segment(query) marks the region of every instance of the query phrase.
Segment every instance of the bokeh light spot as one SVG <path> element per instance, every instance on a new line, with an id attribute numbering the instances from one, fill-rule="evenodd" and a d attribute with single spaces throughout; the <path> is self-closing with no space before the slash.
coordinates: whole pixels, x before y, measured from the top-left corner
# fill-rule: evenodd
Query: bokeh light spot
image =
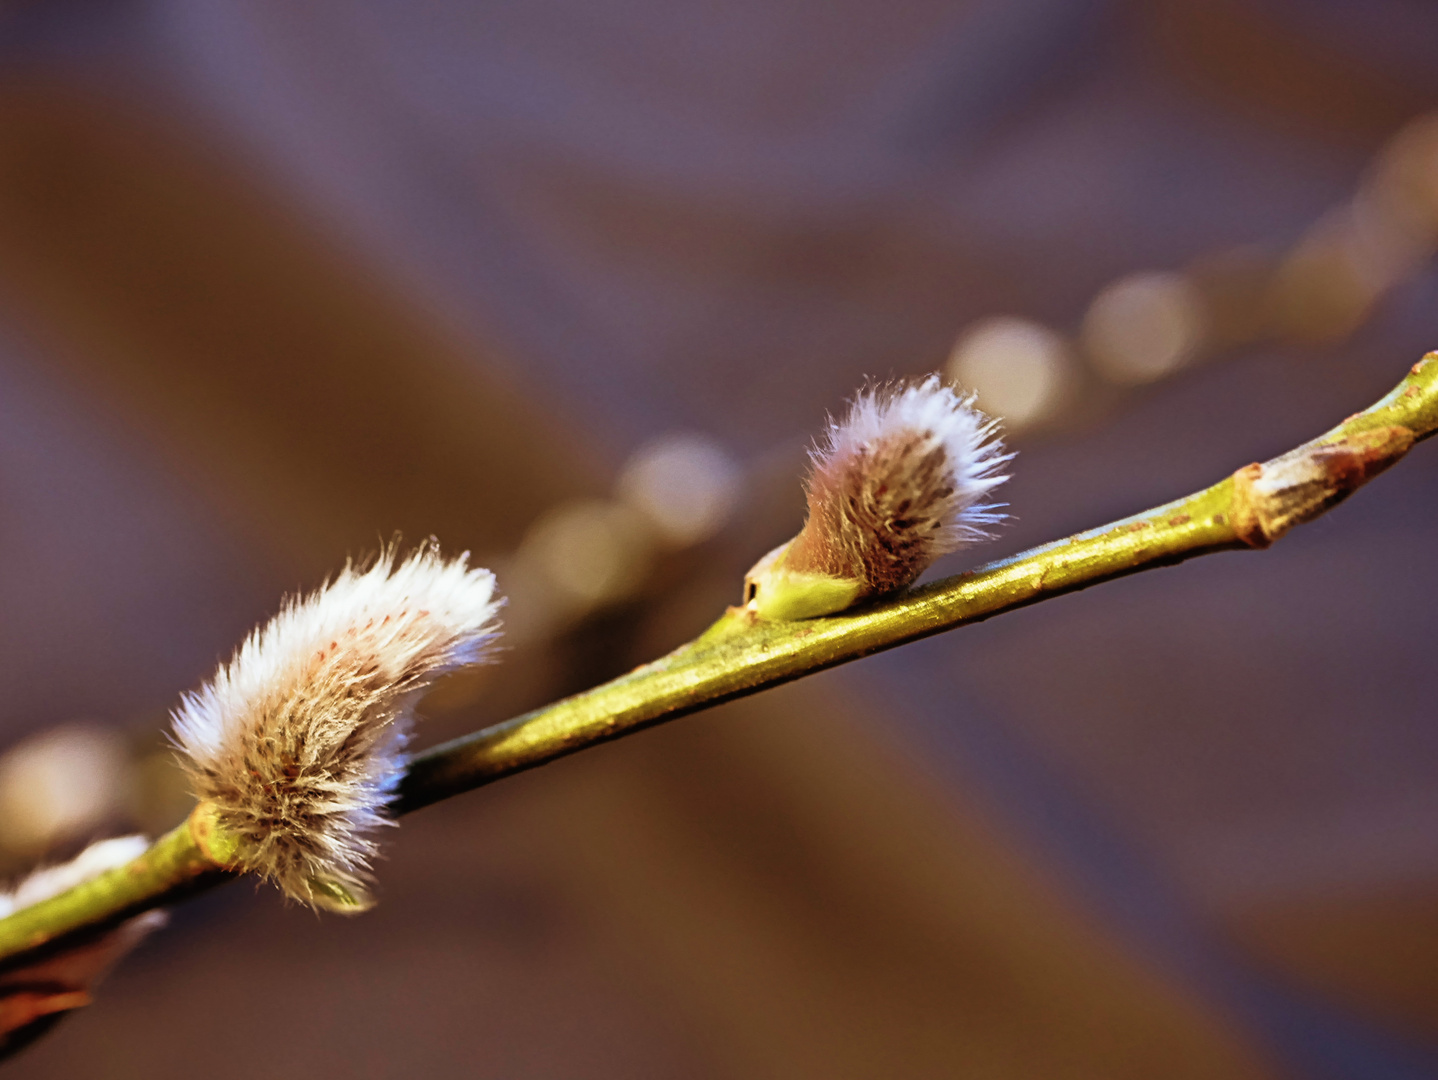
<path id="1" fill-rule="evenodd" d="M 127 757 L 121 740 L 114 733 L 93 725 L 72 724 L 39 734 L 13 747 L 0 761 L 0 845 L 19 853 L 38 853 L 58 842 L 82 835 L 116 811 L 125 791 Z"/>
<path id="2" fill-rule="evenodd" d="M 540 574 L 559 602 L 580 611 L 622 599 L 634 592 L 643 582 L 651 563 L 653 543 L 647 519 L 625 503 L 590 498 L 563 503 L 546 512 L 529 530 L 517 557 Z"/>
<path id="3" fill-rule="evenodd" d="M 661 542 L 674 547 L 685 547 L 711 537 L 729 519 L 740 490 L 740 469 L 730 455 L 712 439 L 697 433 L 674 433 L 645 444 L 630 457 L 617 482 L 618 497 L 647 518 Z"/>
<path id="4" fill-rule="evenodd" d="M 1132 385 L 1151 382 L 1179 370 L 1196 352 L 1205 337 L 1205 317 L 1201 296 L 1185 275 L 1171 272 L 1145 272 L 1124 277 L 1103 290 L 1093 301 L 1082 324 L 1082 340 L 1086 353 L 1097 372 L 1114 383 Z"/>
<path id="5" fill-rule="evenodd" d="M 1055 332 L 1035 322 L 1015 317 L 994 317 L 974 324 L 959 338 L 945 368 L 948 378 L 959 388 L 976 392 L 979 407 L 989 414 L 1003 419 L 1008 430 L 1021 430 L 1050 416 L 1058 403 L 1069 364 L 1068 349 L 1063 339 Z"/>

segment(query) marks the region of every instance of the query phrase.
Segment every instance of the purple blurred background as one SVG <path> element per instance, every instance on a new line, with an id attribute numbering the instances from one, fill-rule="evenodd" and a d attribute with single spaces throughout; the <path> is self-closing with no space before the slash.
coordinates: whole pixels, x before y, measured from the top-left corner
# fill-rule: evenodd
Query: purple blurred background
<path id="1" fill-rule="evenodd" d="M 504 663 L 435 691 L 421 739 L 436 742 L 608 678 L 689 638 L 737 598 L 743 569 L 799 526 L 805 441 L 865 378 L 944 370 L 1010 421 L 1013 523 L 989 549 L 947 559 L 943 574 L 1181 495 L 1305 439 L 1380 396 L 1438 339 L 1438 8 L 1413 0 L 971 0 L 962 4 L 590 2 L 13 0 L 0 10 L 0 864 L 7 875 L 113 830 L 169 828 L 188 807 L 161 737 L 166 711 L 279 602 L 395 534 L 474 551 L 512 596 Z M 242 884 L 190 904 L 107 981 L 97 999 L 9 1066 L 13 1077 L 299 1076 L 572 1077 L 1438 1077 L 1438 711 L 1430 685 L 1438 630 L 1438 452 L 1425 445 L 1374 486 L 1265 554 L 1226 554 L 1047 603 L 602 747 L 413 816 L 391 837 L 374 914 L 320 919 Z"/>

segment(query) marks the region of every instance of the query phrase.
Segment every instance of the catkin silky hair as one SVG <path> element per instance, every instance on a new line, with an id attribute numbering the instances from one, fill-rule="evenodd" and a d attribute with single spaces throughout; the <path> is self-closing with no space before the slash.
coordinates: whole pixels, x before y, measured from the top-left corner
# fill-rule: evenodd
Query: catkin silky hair
<path id="1" fill-rule="evenodd" d="M 253 632 L 208 684 L 184 698 L 174 717 L 174 734 L 197 798 L 213 806 L 218 824 L 237 844 L 239 868 L 264 876 L 293 898 L 316 907 L 353 912 L 369 906 L 370 864 L 378 849 L 372 834 L 388 821 L 386 806 L 400 777 L 416 699 L 440 674 L 483 660 L 497 630 L 493 574 L 467 565 L 467 555 L 446 561 L 432 542 L 396 565 L 394 551 L 385 551 L 366 569 L 349 565 L 332 581 L 306 597 L 290 599 L 269 623 Z"/>
<path id="2" fill-rule="evenodd" d="M 961 396 L 934 376 L 859 392 L 842 420 L 830 423 L 824 442 L 813 450 L 807 489 L 808 517 L 798 536 L 766 555 L 746 576 L 745 600 L 762 618 L 795 619 L 827 614 L 909 585 L 940 556 L 989 535 L 988 529 L 1004 517 L 987 495 L 1007 478 L 1000 470 L 1008 460 L 993 421 L 974 408 L 972 396 Z"/>

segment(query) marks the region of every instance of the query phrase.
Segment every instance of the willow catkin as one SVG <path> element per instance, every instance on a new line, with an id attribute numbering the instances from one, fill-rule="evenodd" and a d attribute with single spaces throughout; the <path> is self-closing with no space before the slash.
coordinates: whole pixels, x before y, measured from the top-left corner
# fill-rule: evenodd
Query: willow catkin
<path id="1" fill-rule="evenodd" d="M 762 618 L 793 619 L 827 614 L 910 584 L 940 556 L 988 535 L 988 528 L 1004 518 L 997 505 L 987 500 L 990 492 L 1008 478 L 1000 470 L 1008 460 L 994 422 L 973 407 L 973 397 L 960 395 L 932 375 L 921 380 L 861 391 L 842 420 L 830 423 L 825 442 L 811 451 L 807 520 L 799 535 L 762 558 L 746 577 L 746 601 Z"/>
<path id="2" fill-rule="evenodd" d="M 467 555 L 445 560 L 432 542 L 396 565 L 394 551 L 383 552 L 367 569 L 349 565 L 332 581 L 308 596 L 290 599 L 267 625 L 255 630 L 208 684 L 184 698 L 173 718 L 175 736 L 197 797 L 214 805 L 220 825 L 238 842 L 240 866 L 277 884 L 288 896 L 316 907 L 353 912 L 369 906 L 370 865 L 378 849 L 372 833 L 390 822 L 385 809 L 399 780 L 416 699 L 440 674 L 483 660 L 497 630 L 493 574 L 467 565 Z"/>

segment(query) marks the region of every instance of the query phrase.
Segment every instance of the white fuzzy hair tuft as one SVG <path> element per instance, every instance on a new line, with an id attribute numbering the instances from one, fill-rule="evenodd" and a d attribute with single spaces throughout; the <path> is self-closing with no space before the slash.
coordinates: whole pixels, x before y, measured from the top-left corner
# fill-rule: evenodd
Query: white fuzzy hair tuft
<path id="1" fill-rule="evenodd" d="M 174 732 L 197 797 L 215 805 L 221 826 L 240 841 L 241 867 L 266 877 L 291 897 L 316 907 L 355 912 L 369 906 L 370 863 L 379 850 L 371 834 L 389 821 L 385 809 L 402 774 L 403 756 L 417 699 L 439 675 L 483 660 L 498 628 L 493 574 L 467 566 L 467 554 L 445 561 L 432 541 L 396 566 L 394 550 L 386 550 L 365 570 L 349 564 L 334 580 L 306 597 L 289 599 L 270 623 L 254 631 L 208 684 L 184 698 L 173 718 Z"/>
<path id="2" fill-rule="evenodd" d="M 789 571 L 863 581 L 860 597 L 883 594 L 910 584 L 940 556 L 971 542 L 989 537 L 989 528 L 1004 519 L 998 505 L 987 500 L 990 492 L 1008 478 L 1000 469 L 1013 455 L 1005 453 L 995 422 L 974 408 L 972 395 L 958 394 L 933 374 L 921 380 L 867 389 L 857 395 L 843 420 L 830 422 L 825 441 L 811 452 L 812 469 L 808 485 L 808 519 L 785 559 Z"/>

